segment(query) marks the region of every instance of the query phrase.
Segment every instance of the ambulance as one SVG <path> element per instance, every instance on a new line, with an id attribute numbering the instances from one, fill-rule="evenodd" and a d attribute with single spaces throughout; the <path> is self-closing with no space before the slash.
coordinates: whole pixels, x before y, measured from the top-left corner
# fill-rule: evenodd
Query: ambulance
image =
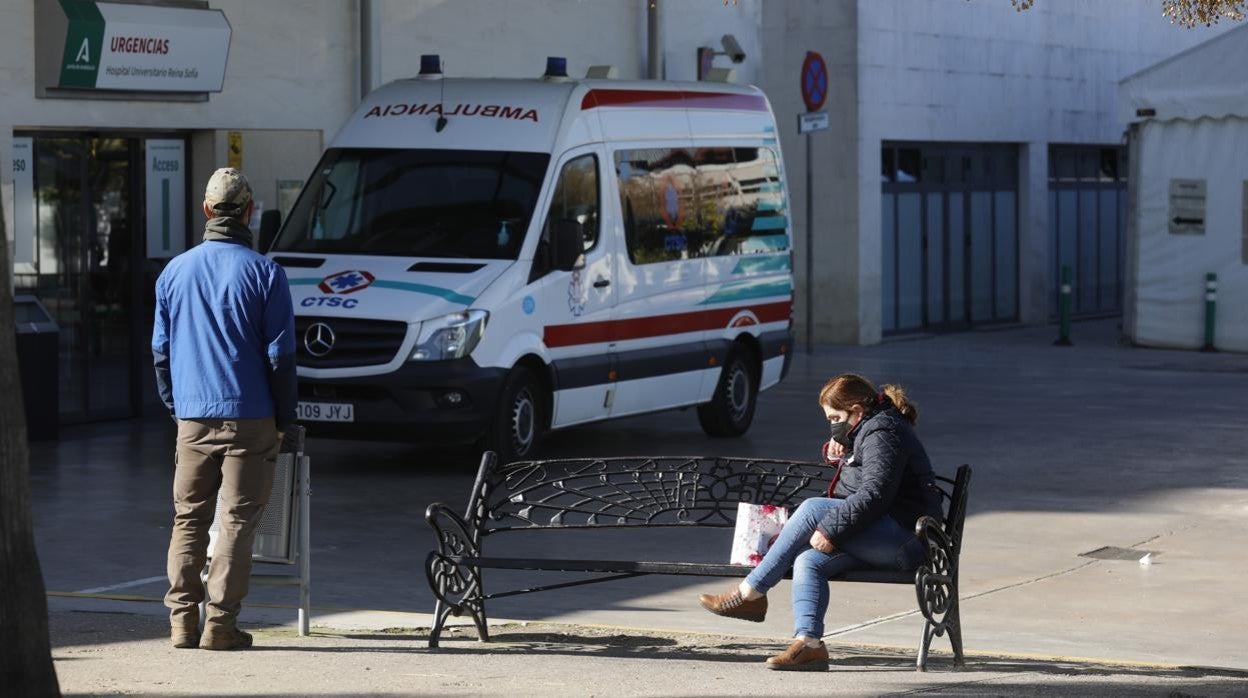
<path id="1" fill-rule="evenodd" d="M 702 430 L 714 437 L 741 436 L 751 425 L 759 392 L 777 384 L 788 372 L 792 340 L 792 233 L 783 164 L 771 105 L 757 88 L 729 84 L 569 79 L 563 59 L 549 59 L 545 75 L 535 79 L 453 79 L 442 76 L 437 56 L 423 56 L 420 76 L 387 84 L 367 97 L 326 149 L 268 252 L 286 271 L 295 307 L 300 420 L 313 436 L 396 439 L 437 443 L 474 442 L 498 452 L 504 462 L 534 457 L 550 429 L 676 408 L 695 407 Z"/>

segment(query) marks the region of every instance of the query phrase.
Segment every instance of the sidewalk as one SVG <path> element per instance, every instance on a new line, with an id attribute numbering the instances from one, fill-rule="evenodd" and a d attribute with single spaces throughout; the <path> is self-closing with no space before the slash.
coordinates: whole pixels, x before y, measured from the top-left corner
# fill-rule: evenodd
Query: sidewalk
<path id="1" fill-rule="evenodd" d="M 291 590 L 254 587 L 243 620 L 262 627 L 261 643 L 290 649 L 253 652 L 236 661 L 191 651 L 170 659 L 163 640 L 126 640 L 163 635 L 164 550 L 168 540 L 170 433 L 166 422 L 101 424 L 67 430 L 59 444 L 37 445 L 32 454 L 36 533 L 57 631 L 58 670 L 78 692 L 125 690 L 151 695 L 208 690 L 181 684 L 162 687 L 136 681 L 173 661 L 192 667 L 237 661 L 271 693 L 528 691 L 540 681 L 567 681 L 572 694 L 689 694 L 754 692 L 759 684 L 866 693 L 953 687 L 962 694 L 1030 691 L 1049 694 L 1158 692 L 1248 694 L 1243 634 L 1248 625 L 1248 428 L 1248 356 L 1134 349 L 1117 345 L 1113 322 L 1076 323 L 1073 348 L 1053 348 L 1051 327 L 968 333 L 868 347 L 828 347 L 796 358 L 788 380 L 762 396 L 754 427 L 745 438 L 729 441 L 703 438 L 691 413 L 678 411 L 567 430 L 552 437 L 550 457 L 716 453 L 811 459 L 827 430 L 813 398 L 825 378 L 846 370 L 906 386 L 920 406 L 919 431 L 937 468 L 947 472 L 963 461 L 975 466 L 961 562 L 965 645 L 976 662 L 969 673 L 951 674 L 938 665 L 924 678 L 909 673 L 920 628 L 912 588 L 836 584 L 827 620 L 828 639 L 854 658 L 851 681 L 803 678 L 777 685 L 756 664 L 785 644 L 791 629 L 787 583 L 773 591 L 772 612 L 764 624 L 736 624 L 697 608 L 697 593 L 723 590 L 723 580 L 651 577 L 500 600 L 489 605 L 490 618 L 575 626 L 562 632 L 584 636 L 587 627 L 613 627 L 619 637 L 706 638 L 719 660 L 631 650 L 624 639 L 561 652 L 541 644 L 526 661 L 518 649 L 468 644 L 453 652 L 428 653 L 417 636 L 398 642 L 382 628 L 426 628 L 432 606 L 421 564 L 433 541 L 421 515 L 432 500 L 462 506 L 472 481 L 472 466 L 454 457 L 401 445 L 313 441 L 313 624 L 330 633 L 307 640 L 288 636 L 295 615 Z M 620 555 L 718 560 L 728 553 L 730 534 L 665 531 L 658 536 L 568 533 L 556 542 L 568 557 L 600 555 L 605 545 Z M 495 591 L 559 579 L 491 570 L 486 584 Z M 505 542 L 519 555 L 544 555 L 551 541 L 516 537 Z M 354 667 L 367 665 L 404 680 L 365 682 Z M 1114 546 L 1118 559 L 1093 559 L 1080 554 Z M 1226 671 L 1177 670 L 1176 666 L 1220 667 Z M 936 639 L 934 650 L 947 653 L 947 639 Z"/>
<path id="2" fill-rule="evenodd" d="M 317 627 L 311 637 L 299 638 L 289 628 L 255 630 L 256 649 L 230 653 L 172 649 L 166 641 L 164 620 L 147 614 L 56 611 L 51 615 L 58 674 L 64 695 L 308 696 L 313 695 L 391 696 L 403 695 L 612 696 L 704 696 L 885 695 L 935 693 L 943 695 L 1236 696 L 1248 692 L 1248 672 L 1135 664 L 1110 664 L 1047 658 L 996 656 L 973 652 L 966 671 L 952 671 L 948 656 L 936 655 L 927 674 L 914 672 L 912 650 L 828 643 L 834 664 L 829 673 L 780 673 L 767 670 L 761 662 L 777 650 L 777 643 L 748 638 L 533 623 L 492 626 L 492 643 L 479 644 L 471 627 L 447 635 L 436 651 L 425 648 L 426 633 L 416 628 L 394 628 L 375 631 L 339 631 Z"/>

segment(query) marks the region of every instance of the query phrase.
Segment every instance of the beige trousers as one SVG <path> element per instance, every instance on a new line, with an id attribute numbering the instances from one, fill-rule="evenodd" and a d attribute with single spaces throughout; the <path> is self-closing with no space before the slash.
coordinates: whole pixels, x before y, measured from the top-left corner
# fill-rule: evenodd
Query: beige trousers
<path id="1" fill-rule="evenodd" d="M 199 605 L 206 597 L 208 601 L 204 632 L 223 632 L 235 627 L 242 603 L 249 589 L 255 531 L 272 489 L 276 457 L 280 447 L 273 418 L 265 419 L 203 419 L 179 420 L 173 490 L 175 512 L 167 564 L 170 589 L 165 598 L 173 629 L 195 632 L 198 626 Z M 200 575 L 207 560 L 208 537 L 219 497 L 222 505 L 222 517 L 205 587 Z"/>

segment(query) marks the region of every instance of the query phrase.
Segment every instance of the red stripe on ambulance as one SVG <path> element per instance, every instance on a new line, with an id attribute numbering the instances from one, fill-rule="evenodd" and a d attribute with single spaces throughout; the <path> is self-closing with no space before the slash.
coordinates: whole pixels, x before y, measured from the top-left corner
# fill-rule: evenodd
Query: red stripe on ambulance
<path id="1" fill-rule="evenodd" d="M 744 310 L 752 311 L 760 324 L 790 320 L 792 304 L 789 300 L 761 305 L 711 309 L 677 314 L 618 320 L 548 326 L 544 328 L 544 343 L 551 348 L 619 341 L 726 328 Z"/>
<path id="2" fill-rule="evenodd" d="M 767 101 L 762 95 L 752 94 L 662 90 L 591 89 L 583 98 L 581 108 L 587 110 L 599 107 L 628 107 L 717 109 L 747 111 L 768 111 Z"/>

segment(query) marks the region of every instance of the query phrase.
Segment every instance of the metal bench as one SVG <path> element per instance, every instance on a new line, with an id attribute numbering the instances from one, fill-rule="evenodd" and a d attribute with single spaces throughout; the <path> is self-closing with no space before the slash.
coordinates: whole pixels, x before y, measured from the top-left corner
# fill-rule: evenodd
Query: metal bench
<path id="1" fill-rule="evenodd" d="M 823 464 L 764 459 L 696 457 L 622 458 L 530 461 L 499 465 L 493 452 L 485 453 L 463 517 L 441 502 L 429 505 L 425 518 L 437 535 L 437 548 L 426 557 L 426 575 L 436 602 L 428 646 L 436 647 L 448 616 L 469 613 L 482 641 L 489 641 L 485 603 L 491 599 L 648 575 L 745 577 L 751 568 L 739 565 L 667 561 L 558 559 L 485 556 L 481 550 L 486 537 L 513 531 L 656 527 L 733 527 L 739 501 L 796 508 L 806 498 L 823 496 L 835 469 Z M 915 585 L 919 610 L 925 620 L 917 661 L 918 671 L 924 671 L 932 637 L 949 635 L 957 668 L 964 664 L 958 605 L 958 564 L 971 468 L 963 464 L 954 479 L 938 478 L 948 511 L 943 522 L 925 516 L 916 523 L 916 533 L 926 546 L 927 560 L 916 572 L 862 569 L 836 577 L 834 581 Z M 482 585 L 482 571 L 486 568 L 596 573 L 604 576 L 487 594 Z"/>

